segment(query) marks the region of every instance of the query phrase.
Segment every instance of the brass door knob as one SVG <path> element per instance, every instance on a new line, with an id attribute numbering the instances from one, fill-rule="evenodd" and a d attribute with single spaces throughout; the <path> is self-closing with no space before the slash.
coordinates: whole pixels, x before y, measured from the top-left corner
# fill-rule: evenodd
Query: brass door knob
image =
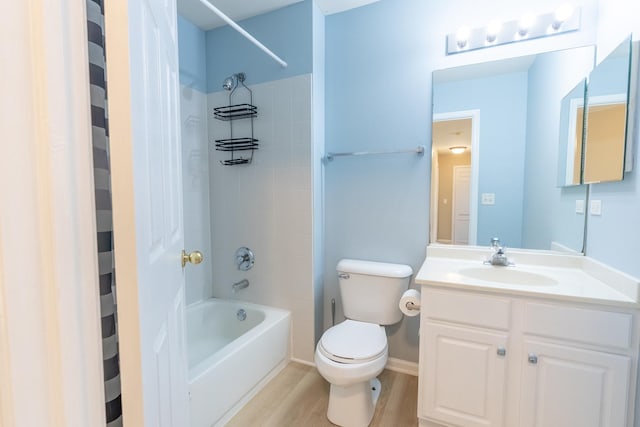
<path id="1" fill-rule="evenodd" d="M 181 264 L 183 268 L 184 268 L 187 262 L 189 262 L 193 264 L 199 264 L 203 261 L 203 256 L 201 252 L 199 251 L 194 251 L 190 253 L 188 253 L 184 250 L 182 250 L 181 259 Z"/>

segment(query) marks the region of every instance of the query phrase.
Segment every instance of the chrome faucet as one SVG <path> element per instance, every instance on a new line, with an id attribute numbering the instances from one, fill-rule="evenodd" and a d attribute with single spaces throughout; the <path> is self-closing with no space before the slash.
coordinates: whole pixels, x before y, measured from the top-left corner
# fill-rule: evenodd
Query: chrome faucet
<path id="1" fill-rule="evenodd" d="M 246 288 L 249 286 L 249 281 L 246 279 L 244 279 L 240 281 L 233 284 L 232 287 L 234 293 L 238 291 L 239 290 Z"/>
<path id="2" fill-rule="evenodd" d="M 493 237 L 490 242 L 490 247 L 492 248 L 493 252 L 489 259 L 483 263 L 488 264 L 495 266 L 506 266 L 513 265 L 513 263 L 509 262 L 508 258 L 505 252 L 506 248 L 502 245 L 498 237 Z"/>

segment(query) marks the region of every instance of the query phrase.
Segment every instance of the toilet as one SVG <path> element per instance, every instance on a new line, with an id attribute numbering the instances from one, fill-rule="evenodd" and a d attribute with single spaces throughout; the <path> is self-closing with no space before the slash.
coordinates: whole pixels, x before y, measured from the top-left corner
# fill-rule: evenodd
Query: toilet
<path id="1" fill-rule="evenodd" d="M 345 427 L 361 427 L 368 426 L 373 416 L 381 388 L 380 382 L 376 377 L 385 367 L 388 357 L 387 338 L 384 325 L 391 325 L 400 321 L 403 316 L 398 306 L 399 301 L 403 293 L 408 287 L 413 270 L 407 265 L 347 259 L 341 259 L 337 265 L 338 277 L 343 309 L 346 320 L 326 330 L 318 342 L 315 354 L 315 362 L 319 373 L 331 384 L 327 417 L 334 424 Z"/>

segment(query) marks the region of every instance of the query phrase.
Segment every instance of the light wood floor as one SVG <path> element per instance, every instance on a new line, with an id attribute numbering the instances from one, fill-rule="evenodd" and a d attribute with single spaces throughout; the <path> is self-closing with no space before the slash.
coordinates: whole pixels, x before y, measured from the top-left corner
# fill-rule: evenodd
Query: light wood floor
<path id="1" fill-rule="evenodd" d="M 314 367 L 291 362 L 227 424 L 232 427 L 277 427 L 296 426 L 311 427 L 334 426 L 326 418 L 329 393 L 329 384 L 319 375 Z M 417 377 L 385 370 L 379 377 L 382 384 L 382 389 L 371 426 L 376 427 L 393 427 L 418 426 L 417 414 Z"/>

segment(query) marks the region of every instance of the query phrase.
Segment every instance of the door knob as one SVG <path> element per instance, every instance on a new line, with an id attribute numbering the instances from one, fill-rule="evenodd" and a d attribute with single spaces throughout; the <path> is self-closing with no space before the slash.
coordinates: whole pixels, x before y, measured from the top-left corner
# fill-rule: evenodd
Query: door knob
<path id="1" fill-rule="evenodd" d="M 193 264 L 199 264 L 203 261 L 203 256 L 201 252 L 199 251 L 194 251 L 190 253 L 188 253 L 184 250 L 182 250 L 181 259 L 181 264 L 183 268 L 184 268 L 187 262 L 189 262 Z"/>

